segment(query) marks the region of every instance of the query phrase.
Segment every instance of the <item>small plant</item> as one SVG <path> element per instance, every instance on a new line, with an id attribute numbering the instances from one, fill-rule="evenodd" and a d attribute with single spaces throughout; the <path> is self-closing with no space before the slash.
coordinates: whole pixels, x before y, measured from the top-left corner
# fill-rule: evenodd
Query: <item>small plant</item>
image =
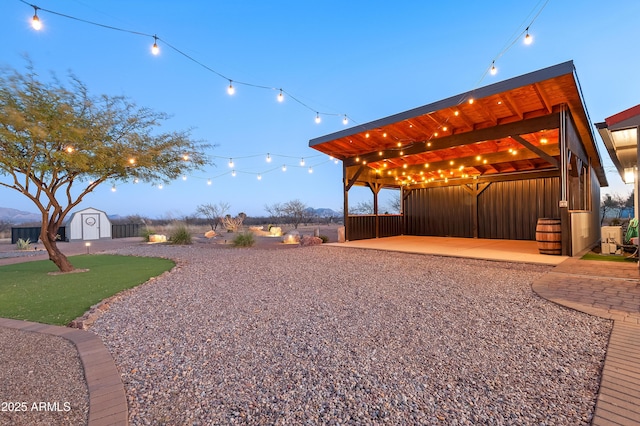
<path id="1" fill-rule="evenodd" d="M 323 244 L 328 242 L 329 240 L 328 236 L 324 235 L 319 235 L 318 237 L 321 239 Z"/>
<path id="2" fill-rule="evenodd" d="M 233 246 L 236 247 L 250 247 L 254 245 L 255 243 L 255 238 L 252 232 L 246 232 L 244 233 L 238 234 L 233 240 Z"/>
<path id="3" fill-rule="evenodd" d="M 19 238 L 16 243 L 16 246 L 17 250 L 30 250 L 31 248 L 31 242 L 29 238 L 28 237 L 25 241 L 21 238 Z"/>
<path id="4" fill-rule="evenodd" d="M 145 226 L 140 232 L 140 236 L 142 237 L 145 242 L 149 242 L 150 238 L 150 235 L 152 235 L 156 233 L 156 232 L 149 228 Z"/>
<path id="5" fill-rule="evenodd" d="M 170 235 L 169 238 L 172 244 L 176 244 L 185 245 L 192 244 L 192 239 L 191 234 L 186 224 L 182 223 L 177 223 Z"/>

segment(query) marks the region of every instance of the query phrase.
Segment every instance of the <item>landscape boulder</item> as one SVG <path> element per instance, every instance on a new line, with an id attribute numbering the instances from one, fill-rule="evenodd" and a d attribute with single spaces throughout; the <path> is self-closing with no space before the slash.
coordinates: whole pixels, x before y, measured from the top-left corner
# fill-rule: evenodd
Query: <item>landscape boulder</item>
<path id="1" fill-rule="evenodd" d="M 300 241 L 300 235 L 298 231 L 296 230 L 292 230 L 285 234 L 282 238 L 282 242 L 286 244 L 298 244 Z"/>
<path id="2" fill-rule="evenodd" d="M 318 245 L 322 244 L 322 239 L 318 237 L 314 236 L 305 236 L 307 235 L 300 237 L 300 246 L 311 246 Z"/>

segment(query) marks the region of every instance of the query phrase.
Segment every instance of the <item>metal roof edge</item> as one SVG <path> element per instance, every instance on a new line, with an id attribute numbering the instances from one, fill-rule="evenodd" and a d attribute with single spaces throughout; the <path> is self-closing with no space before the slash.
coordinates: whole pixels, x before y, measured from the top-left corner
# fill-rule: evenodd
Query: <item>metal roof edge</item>
<path id="1" fill-rule="evenodd" d="M 402 112 L 336 132 L 309 140 L 309 148 L 326 142 L 394 123 L 460 104 L 471 98 L 479 99 L 531 84 L 539 82 L 567 74 L 572 73 L 579 87 L 573 61 L 569 60 L 555 65 L 475 89 Z M 580 94 L 585 111 L 584 100 Z"/>

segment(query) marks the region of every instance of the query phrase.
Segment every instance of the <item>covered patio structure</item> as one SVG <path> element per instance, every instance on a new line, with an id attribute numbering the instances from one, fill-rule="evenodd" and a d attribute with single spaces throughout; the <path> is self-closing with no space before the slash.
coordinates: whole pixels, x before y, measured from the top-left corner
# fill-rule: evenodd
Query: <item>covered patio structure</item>
<path id="1" fill-rule="evenodd" d="M 596 244 L 600 240 L 599 219 L 600 187 L 608 185 L 573 63 L 569 61 L 464 93 L 410 110 L 311 140 L 309 146 L 343 162 L 345 235 L 349 241 L 400 235 L 454 237 L 535 241 L 539 219 L 551 219 L 557 236 L 558 254 L 572 256 Z M 349 215 L 349 190 L 355 186 L 365 186 L 371 190 L 374 210 L 372 215 Z M 399 215 L 379 215 L 378 194 L 385 187 L 400 191 L 401 211 Z"/>

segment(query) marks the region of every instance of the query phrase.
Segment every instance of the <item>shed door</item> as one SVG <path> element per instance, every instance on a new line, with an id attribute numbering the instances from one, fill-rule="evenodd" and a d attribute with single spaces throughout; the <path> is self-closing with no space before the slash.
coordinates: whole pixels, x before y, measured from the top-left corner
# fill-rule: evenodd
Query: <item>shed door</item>
<path id="1" fill-rule="evenodd" d="M 100 238 L 100 215 L 97 213 L 87 213 L 82 215 L 82 240 L 95 240 Z"/>

